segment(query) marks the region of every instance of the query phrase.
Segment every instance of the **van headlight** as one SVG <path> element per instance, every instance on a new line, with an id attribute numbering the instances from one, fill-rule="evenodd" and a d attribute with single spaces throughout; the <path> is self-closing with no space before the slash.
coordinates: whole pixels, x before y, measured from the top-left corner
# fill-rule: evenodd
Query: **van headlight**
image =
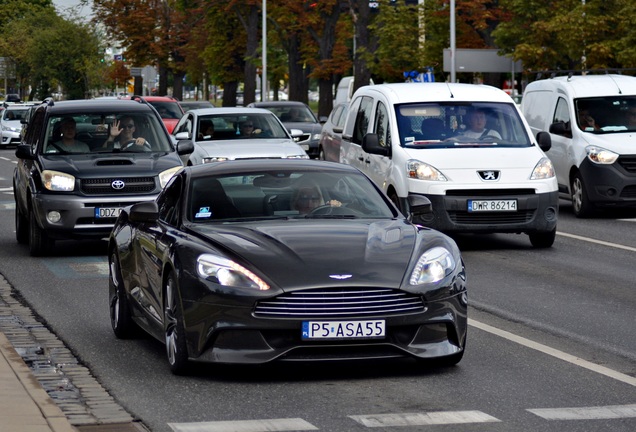
<path id="1" fill-rule="evenodd" d="M 416 160 L 407 161 L 406 169 L 408 178 L 432 181 L 447 181 L 447 178 L 438 170 L 432 166 L 423 162 Z"/>
<path id="2" fill-rule="evenodd" d="M 43 170 L 41 176 L 42 181 L 45 188 L 51 191 L 62 192 L 70 192 L 74 190 L 75 182 L 75 177 L 69 174 L 61 172 L 49 170 Z"/>
<path id="3" fill-rule="evenodd" d="M 619 155 L 615 153 L 600 147 L 592 146 L 586 147 L 587 157 L 593 162 L 599 164 L 613 164 L 617 159 Z"/>
<path id="4" fill-rule="evenodd" d="M 551 178 L 555 176 L 555 173 L 553 165 L 547 157 L 543 157 L 539 161 L 534 168 L 532 173 L 530 177 L 531 180 L 538 180 Z"/>

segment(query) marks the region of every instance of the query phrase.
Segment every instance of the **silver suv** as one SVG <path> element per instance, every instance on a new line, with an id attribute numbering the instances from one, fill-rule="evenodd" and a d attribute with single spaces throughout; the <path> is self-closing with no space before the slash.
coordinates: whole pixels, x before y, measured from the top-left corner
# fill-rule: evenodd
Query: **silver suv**
<path id="1" fill-rule="evenodd" d="M 157 112 L 144 101 L 114 100 L 90 100 L 55 102 L 48 99 L 36 109 L 29 121 L 23 143 L 18 146 L 15 154 L 19 159 L 14 175 L 13 185 L 16 204 L 15 218 L 17 242 L 29 244 L 31 255 L 38 256 L 50 253 L 56 239 L 99 239 L 107 237 L 122 208 L 135 203 L 153 200 L 174 173 L 183 167 L 180 155 L 191 153 L 193 149 L 192 141 L 186 140 L 176 143 L 170 136 Z"/>

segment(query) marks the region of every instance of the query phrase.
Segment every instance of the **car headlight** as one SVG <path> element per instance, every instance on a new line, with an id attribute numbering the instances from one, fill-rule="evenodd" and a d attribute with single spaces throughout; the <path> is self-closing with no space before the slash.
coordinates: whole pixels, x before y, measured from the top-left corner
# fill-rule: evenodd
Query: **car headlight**
<path id="1" fill-rule="evenodd" d="M 269 290 L 269 285 L 255 274 L 239 264 L 225 258 L 209 254 L 203 254 L 198 257 L 197 262 L 197 269 L 199 276 L 208 279 L 212 279 L 221 285 L 227 286 L 258 289 L 258 290 Z"/>
<path id="2" fill-rule="evenodd" d="M 321 136 L 321 134 L 319 133 L 312 135 L 312 140 L 320 140 Z"/>
<path id="3" fill-rule="evenodd" d="M 423 162 L 416 160 L 409 160 L 406 167 L 407 175 L 410 178 L 423 180 L 436 181 L 447 181 L 447 179 L 442 173 L 432 166 Z"/>
<path id="4" fill-rule="evenodd" d="M 43 170 L 41 176 L 42 182 L 45 188 L 51 191 L 70 192 L 74 190 L 75 182 L 75 176 L 61 172 L 49 170 Z"/>
<path id="5" fill-rule="evenodd" d="M 530 177 L 531 180 L 535 180 L 546 179 L 554 177 L 555 175 L 553 164 L 552 165 L 551 161 L 546 157 L 540 159 L 540 161 L 536 164 Z"/>
<path id="6" fill-rule="evenodd" d="M 173 176 L 178 171 L 183 167 L 179 166 L 178 166 L 171 168 L 160 173 L 159 175 L 159 179 L 161 187 L 162 188 L 166 187 L 165 186 Z"/>
<path id="7" fill-rule="evenodd" d="M 221 162 L 229 160 L 229 158 L 227 157 L 205 157 L 203 158 L 203 162 L 204 164 L 208 163 Z"/>
<path id="8" fill-rule="evenodd" d="M 4 131 L 11 132 L 19 132 L 20 130 L 20 128 L 13 127 L 7 126 L 2 126 L 2 130 Z"/>
<path id="9" fill-rule="evenodd" d="M 450 251 L 443 247 L 434 247 L 421 255 L 410 277 L 409 284 L 414 286 L 427 283 L 436 283 L 443 279 L 452 272 L 456 265 L 455 259 Z"/>
<path id="10" fill-rule="evenodd" d="M 593 162 L 599 164 L 613 164 L 617 159 L 619 155 L 615 153 L 605 149 L 599 147 L 593 146 L 586 147 L 587 157 Z"/>

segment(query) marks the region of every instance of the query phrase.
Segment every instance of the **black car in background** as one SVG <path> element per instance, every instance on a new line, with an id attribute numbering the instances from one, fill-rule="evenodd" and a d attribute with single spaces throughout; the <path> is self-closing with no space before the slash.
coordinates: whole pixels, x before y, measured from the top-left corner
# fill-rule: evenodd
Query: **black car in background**
<path id="1" fill-rule="evenodd" d="M 455 365 L 464 354 L 467 325 L 467 287 L 463 260 L 454 241 L 442 233 L 410 223 L 372 181 L 355 168 L 342 164 L 322 161 L 261 159 L 223 162 L 186 167 L 176 174 L 155 201 L 136 204 L 122 211 L 112 231 L 108 247 L 110 319 L 117 338 L 135 337 L 139 327 L 166 345 L 167 357 L 172 373 L 187 373 L 189 361 L 217 363 L 260 364 L 276 361 L 327 361 L 361 359 L 374 360 L 406 357 L 438 365 Z M 421 196 L 413 196 L 409 208 L 414 215 L 431 211 L 429 200 Z"/>
<path id="2" fill-rule="evenodd" d="M 297 143 L 304 149 L 311 158 L 319 158 L 319 143 L 322 125 L 327 119 L 326 116 L 319 121 L 309 106 L 302 102 L 292 101 L 270 101 L 268 102 L 255 102 L 248 105 L 248 107 L 255 107 L 268 109 L 276 115 L 290 132 L 294 129 L 302 130 L 302 135 L 296 139 Z"/>
<path id="3" fill-rule="evenodd" d="M 28 243 L 31 255 L 35 256 L 48 254 L 58 239 L 98 239 L 107 237 L 123 207 L 137 202 L 153 200 L 169 180 L 183 166 L 179 155 L 193 152 L 192 141 L 182 141 L 175 145 L 156 111 L 143 101 L 120 100 L 85 100 L 56 102 L 49 98 L 32 111 L 22 145 L 17 146 L 16 155 L 19 159 L 14 173 L 13 184 L 16 207 L 15 213 L 16 235 L 18 243 Z M 122 128 L 131 126 L 135 138 L 144 137 L 144 145 L 115 141 L 109 138 L 116 121 Z M 74 143 L 68 147 L 63 140 L 63 126 L 71 122 L 74 127 Z"/>

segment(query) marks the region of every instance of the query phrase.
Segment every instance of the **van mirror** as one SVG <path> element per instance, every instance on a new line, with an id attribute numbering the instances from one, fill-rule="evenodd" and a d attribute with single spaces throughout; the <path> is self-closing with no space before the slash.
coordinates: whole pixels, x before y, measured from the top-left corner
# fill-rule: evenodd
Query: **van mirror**
<path id="1" fill-rule="evenodd" d="M 373 133 L 367 133 L 363 138 L 361 147 L 366 153 L 375 154 L 383 156 L 390 156 L 390 147 L 380 145 L 379 138 L 377 134 Z"/>
<path id="2" fill-rule="evenodd" d="M 540 148 L 545 152 L 547 152 L 551 147 L 551 137 L 549 133 L 543 131 L 538 133 L 537 134 L 537 141 Z"/>
<path id="3" fill-rule="evenodd" d="M 569 122 L 568 123 L 564 122 L 556 122 L 551 124 L 549 128 L 549 132 L 553 134 L 560 135 L 571 138 L 572 137 L 572 133 L 571 128 Z"/>
<path id="4" fill-rule="evenodd" d="M 409 213 L 414 217 L 432 213 L 432 204 L 430 200 L 426 197 L 422 195 L 414 194 L 409 194 L 407 198 L 409 206 Z"/>

